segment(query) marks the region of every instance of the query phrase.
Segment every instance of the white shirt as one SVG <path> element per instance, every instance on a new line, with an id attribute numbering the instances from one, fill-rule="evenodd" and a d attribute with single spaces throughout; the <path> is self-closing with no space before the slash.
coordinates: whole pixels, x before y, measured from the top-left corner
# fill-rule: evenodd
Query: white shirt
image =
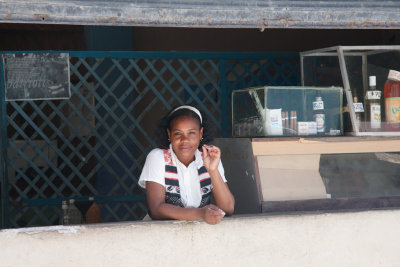
<path id="1" fill-rule="evenodd" d="M 173 163 L 177 168 L 181 199 L 184 207 L 189 208 L 193 207 L 195 208 L 199 207 L 201 200 L 200 179 L 199 181 L 198 168 L 203 167 L 203 162 L 200 151 L 196 149 L 195 156 L 195 160 L 187 167 L 182 163 L 178 159 L 170 146 Z M 148 155 L 138 183 L 144 189 L 147 181 L 157 182 L 158 183 L 165 187 L 165 163 L 163 150 L 156 148 L 151 151 Z M 225 183 L 226 179 L 224 175 L 224 169 L 220 160 L 218 167 L 218 169 Z"/>

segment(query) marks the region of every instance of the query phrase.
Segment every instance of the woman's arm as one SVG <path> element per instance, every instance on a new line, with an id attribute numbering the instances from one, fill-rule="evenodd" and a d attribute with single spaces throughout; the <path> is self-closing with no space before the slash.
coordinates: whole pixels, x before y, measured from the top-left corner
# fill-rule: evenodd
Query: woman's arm
<path id="1" fill-rule="evenodd" d="M 212 192 L 216 202 L 216 205 L 226 213 L 226 215 L 232 215 L 234 211 L 234 207 L 235 201 L 233 196 L 227 184 L 223 180 L 218 170 L 218 169 L 214 171 L 209 172 L 212 181 L 213 187 Z"/>
<path id="2" fill-rule="evenodd" d="M 214 146 L 203 145 L 203 161 L 206 168 L 211 178 L 213 187 L 212 192 L 216 202 L 217 206 L 221 209 L 228 215 L 232 215 L 234 211 L 234 207 L 235 201 L 233 196 L 227 184 L 224 182 L 218 169 L 218 165 L 220 161 L 220 157 L 221 153 L 219 147 Z"/>
<path id="3" fill-rule="evenodd" d="M 147 203 L 150 210 L 151 217 L 154 219 L 165 219 L 188 220 L 203 220 L 210 224 L 215 224 L 219 223 L 224 215 L 219 208 L 213 205 L 208 205 L 202 208 L 184 208 L 177 206 L 171 204 L 165 203 L 165 188 L 161 185 L 155 182 L 146 181 L 146 189 Z"/>

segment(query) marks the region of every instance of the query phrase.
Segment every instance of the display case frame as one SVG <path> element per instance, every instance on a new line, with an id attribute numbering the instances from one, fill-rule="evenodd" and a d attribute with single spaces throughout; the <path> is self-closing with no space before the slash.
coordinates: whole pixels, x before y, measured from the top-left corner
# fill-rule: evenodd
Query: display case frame
<path id="1" fill-rule="evenodd" d="M 282 137 L 286 138 L 291 137 L 308 136 L 306 137 L 336 136 L 343 135 L 342 101 L 343 97 L 343 88 L 334 86 L 326 87 L 302 86 L 261 86 L 235 90 L 232 94 L 232 137 Z M 316 95 L 325 100 L 322 102 L 322 110 L 324 114 L 324 125 L 322 131 L 317 132 L 317 123 L 313 117 L 313 106 Z M 242 127 L 249 130 L 244 132 L 238 131 L 240 122 L 236 115 L 239 114 L 247 119 L 254 118 L 255 127 L 253 124 Z M 278 117 L 275 121 L 282 121 L 282 124 L 276 125 L 266 123 L 271 120 L 270 117 Z M 304 127 L 314 128 L 307 123 L 313 122 L 315 132 L 305 131 Z M 288 97 L 291 101 L 282 100 L 282 96 Z M 248 112 L 247 114 L 240 112 L 240 107 Z M 259 129 L 253 134 L 249 129 Z M 278 112 L 278 115 L 273 115 L 272 112 Z M 247 104 L 251 103 L 252 110 Z M 271 112 L 269 117 L 267 110 Z M 300 130 L 300 123 L 303 130 Z M 325 123 L 329 120 L 329 124 Z"/>
<path id="2" fill-rule="evenodd" d="M 386 45 L 382 46 L 336 46 L 301 52 L 300 53 L 301 75 L 301 82 L 302 86 L 305 86 L 305 80 L 304 59 L 307 57 L 337 57 L 338 59 L 345 97 L 347 101 L 352 129 L 352 131 L 344 133 L 347 134 L 357 136 L 400 136 L 400 131 L 360 131 L 356 124 L 356 115 L 353 103 L 353 98 L 349 78 L 349 73 L 347 69 L 345 57 L 351 56 L 352 57 L 361 57 L 362 63 L 362 72 L 363 92 L 367 91 L 368 83 L 368 56 L 391 51 L 395 51 L 400 52 L 400 45 Z M 337 84 L 332 84 L 335 86 L 341 86 Z"/>

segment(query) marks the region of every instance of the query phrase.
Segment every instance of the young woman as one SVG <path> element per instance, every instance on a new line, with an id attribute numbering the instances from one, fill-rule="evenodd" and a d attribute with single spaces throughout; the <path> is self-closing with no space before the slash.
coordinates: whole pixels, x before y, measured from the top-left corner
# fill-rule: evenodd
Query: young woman
<path id="1" fill-rule="evenodd" d="M 222 164 L 220 160 L 221 153 L 219 148 L 208 144 L 211 140 L 210 131 L 205 117 L 199 110 L 192 106 L 184 105 L 173 109 L 158 123 L 158 136 L 160 145 L 166 149 L 153 149 L 148 155 L 139 180 L 139 185 L 146 189 L 147 202 L 151 219 L 203 220 L 210 224 L 218 224 L 225 215 L 231 215 L 234 210 L 234 198 L 227 185 Z M 215 199 L 216 205 L 210 204 L 211 193 Z"/>

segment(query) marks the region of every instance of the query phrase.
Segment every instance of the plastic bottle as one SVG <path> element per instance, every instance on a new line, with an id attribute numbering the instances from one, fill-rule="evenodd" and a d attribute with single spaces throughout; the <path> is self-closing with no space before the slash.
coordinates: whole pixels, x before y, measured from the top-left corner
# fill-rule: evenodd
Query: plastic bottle
<path id="1" fill-rule="evenodd" d="M 325 133 L 325 118 L 324 107 L 324 103 L 321 96 L 317 96 L 314 102 L 313 103 L 314 120 L 316 121 L 317 127 L 317 134 L 320 135 L 324 135 Z"/>
<path id="2" fill-rule="evenodd" d="M 82 222 L 82 217 L 81 213 L 77 207 L 74 205 L 75 201 L 74 199 L 70 199 L 69 203 L 68 212 L 70 224 L 81 224 Z"/>
<path id="3" fill-rule="evenodd" d="M 62 203 L 62 216 L 60 222 L 60 224 L 65 225 L 71 224 L 70 223 L 69 219 L 68 204 L 66 200 L 63 200 Z"/>
<path id="4" fill-rule="evenodd" d="M 370 76 L 369 79 L 369 90 L 368 90 L 365 98 L 366 100 L 366 114 L 367 130 L 374 131 L 378 131 L 381 127 L 381 91 L 377 90 L 376 87 L 376 76 Z"/>
<path id="5" fill-rule="evenodd" d="M 388 76 L 387 80 L 384 86 L 384 95 L 385 111 L 386 131 L 400 131 L 400 72 L 392 70 L 390 70 Z"/>

